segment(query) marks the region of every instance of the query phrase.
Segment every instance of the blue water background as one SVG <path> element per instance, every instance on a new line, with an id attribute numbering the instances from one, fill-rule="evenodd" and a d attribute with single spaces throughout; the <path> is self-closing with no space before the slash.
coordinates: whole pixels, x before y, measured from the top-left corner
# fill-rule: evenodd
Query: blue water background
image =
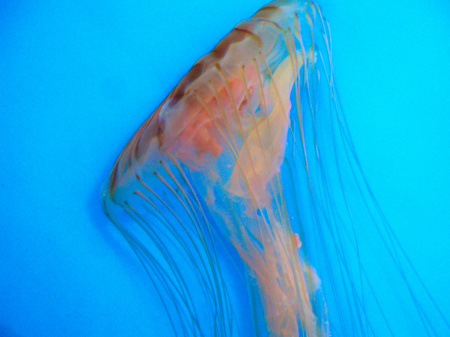
<path id="1" fill-rule="evenodd" d="M 44 337 L 65 336 L 171 336 L 167 319 L 139 264 L 103 214 L 98 197 L 99 189 L 120 150 L 138 127 L 162 100 L 196 60 L 211 49 L 237 22 L 251 15 L 265 3 L 257 0 L 193 1 L 57 1 L 1 1 L 0 7 L 0 336 Z M 328 0 L 319 2 L 332 28 L 334 64 L 346 116 L 363 169 L 383 210 L 425 283 L 445 313 L 450 312 L 450 205 L 450 3 L 446 0 L 338 1 Z"/>

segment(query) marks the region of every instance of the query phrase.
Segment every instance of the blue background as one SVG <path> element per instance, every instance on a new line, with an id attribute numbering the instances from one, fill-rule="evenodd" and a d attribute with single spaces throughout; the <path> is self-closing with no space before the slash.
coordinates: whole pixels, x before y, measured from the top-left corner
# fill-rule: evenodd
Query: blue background
<path id="1" fill-rule="evenodd" d="M 167 321 L 142 270 L 101 210 L 98 191 L 119 152 L 140 124 L 164 98 L 197 59 L 210 50 L 237 22 L 250 16 L 265 3 L 257 0 L 194 1 L 49 1 L 1 1 L 0 9 L 0 336 L 167 336 Z M 444 312 L 450 312 L 450 254 L 449 250 L 450 230 L 450 3 L 446 0 L 339 1 L 327 0 L 319 2 L 332 28 L 334 64 L 345 112 L 364 171 L 387 217 L 417 269 Z"/>

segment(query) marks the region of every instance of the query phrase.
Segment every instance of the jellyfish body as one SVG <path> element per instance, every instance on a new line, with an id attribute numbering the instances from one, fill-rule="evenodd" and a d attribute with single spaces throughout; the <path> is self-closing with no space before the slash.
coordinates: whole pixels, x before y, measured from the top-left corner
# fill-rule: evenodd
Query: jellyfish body
<path id="1" fill-rule="evenodd" d="M 348 213 L 357 196 L 371 197 L 359 168 L 338 102 L 334 82 L 328 26 L 317 6 L 311 2 L 277 0 L 265 6 L 249 19 L 240 23 L 208 54 L 199 60 L 134 135 L 120 155 L 102 189 L 102 197 L 105 212 L 123 235 L 146 269 L 169 316 L 175 335 L 196 336 L 238 336 L 235 311 L 224 276 L 223 253 L 231 249 L 242 265 L 249 288 L 257 290 L 249 297 L 255 312 L 247 320 L 264 319 L 254 324 L 254 335 L 287 336 L 329 336 L 331 331 L 336 335 L 375 335 L 366 311 L 367 293 L 378 302 L 361 264 L 361 257 L 366 253 L 354 238 L 355 227 L 352 220 L 363 215 Z M 386 252 L 395 251 L 392 265 L 404 275 L 389 229 L 373 226 Z M 341 175 L 344 170 L 350 171 L 350 179 L 355 188 L 351 189 Z M 350 224 L 338 227 L 348 219 Z M 346 154 L 339 158 L 339 150 Z"/>

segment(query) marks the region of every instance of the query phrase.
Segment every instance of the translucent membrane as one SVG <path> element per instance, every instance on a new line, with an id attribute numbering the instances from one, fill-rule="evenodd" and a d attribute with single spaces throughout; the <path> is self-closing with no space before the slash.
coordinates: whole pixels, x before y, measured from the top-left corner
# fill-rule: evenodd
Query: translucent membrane
<path id="1" fill-rule="evenodd" d="M 273 1 L 252 17 L 240 23 L 208 54 L 200 59 L 140 128 L 122 151 L 103 187 L 102 196 L 105 212 L 126 239 L 146 269 L 169 317 L 175 336 L 238 336 L 242 312 L 230 295 L 230 283 L 225 282 L 230 268 L 240 272 L 249 291 L 239 299 L 253 309 L 245 319 L 251 323 L 254 336 L 395 336 L 406 328 L 421 334 L 436 335 L 448 330 L 447 322 L 426 292 L 391 230 L 381 215 L 361 172 L 337 97 L 331 59 L 329 28 L 318 7 L 311 2 L 291 1 Z"/>

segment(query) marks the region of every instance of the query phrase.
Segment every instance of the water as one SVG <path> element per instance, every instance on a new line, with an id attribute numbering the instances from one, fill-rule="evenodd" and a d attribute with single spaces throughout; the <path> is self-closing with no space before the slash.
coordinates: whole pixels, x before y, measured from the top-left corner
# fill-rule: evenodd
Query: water
<path id="1" fill-rule="evenodd" d="M 119 151 L 140 124 L 159 103 L 195 61 L 206 52 L 240 20 L 249 16 L 265 3 L 258 1 L 229 1 L 225 4 L 172 1 L 170 6 L 137 1 L 132 3 L 111 2 L 107 5 L 83 1 L 61 3 L 49 0 L 44 4 L 31 1 L 21 4 L 2 4 L 0 24 L 0 111 L 2 123 L 0 127 L 0 223 L 3 229 L 0 241 L 0 336 L 171 336 L 167 321 L 151 289 L 147 290 L 147 279 L 126 245 L 103 215 L 98 198 L 98 190 Z M 328 0 L 319 2 L 332 27 L 334 63 L 346 115 L 364 171 L 386 215 L 425 282 L 444 312 L 450 312 L 450 299 L 446 291 L 450 281 L 447 244 L 450 237 L 450 181 L 448 177 L 450 157 L 450 97 L 448 93 L 450 73 L 448 40 L 450 6 L 443 0 L 426 4 L 415 0 L 407 5 L 398 0 L 383 4 L 374 1 L 363 4 Z"/>

